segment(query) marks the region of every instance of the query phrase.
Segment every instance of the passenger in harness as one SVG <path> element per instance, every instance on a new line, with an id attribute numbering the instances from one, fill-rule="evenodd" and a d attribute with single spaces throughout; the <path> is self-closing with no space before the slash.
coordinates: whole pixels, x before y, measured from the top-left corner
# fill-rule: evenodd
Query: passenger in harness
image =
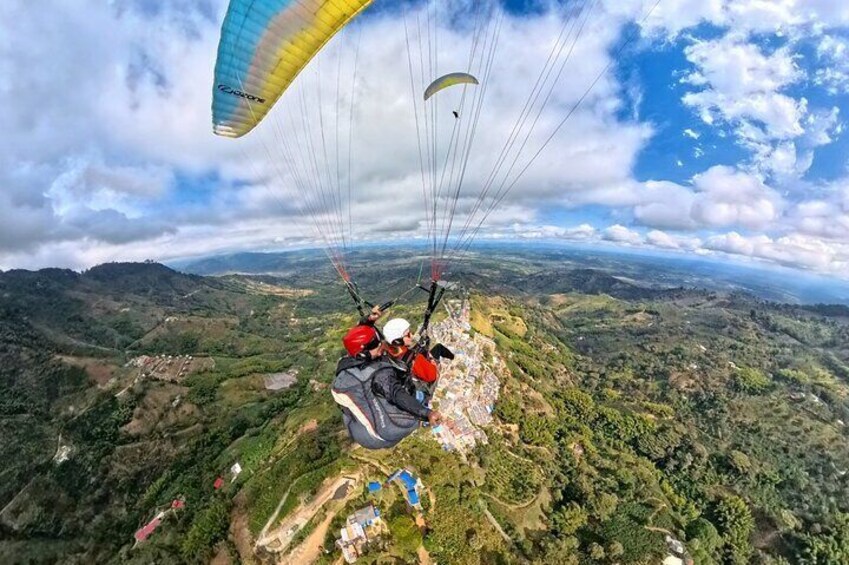
<path id="1" fill-rule="evenodd" d="M 395 360 L 403 363 L 406 368 L 417 399 L 428 401 L 433 394 L 439 374 L 438 369 L 438 363 L 441 358 L 454 359 L 454 354 L 442 344 L 438 344 L 428 351 L 426 346 L 429 342 L 427 336 L 423 335 L 420 343 L 416 343 L 412 335 L 410 323 L 406 320 L 401 318 L 395 318 L 388 321 L 383 327 L 384 345 L 386 354 Z"/>
<path id="2" fill-rule="evenodd" d="M 340 359 L 331 391 L 334 399 L 341 407 L 345 424 L 353 440 L 366 448 L 375 449 L 392 447 L 420 426 L 424 420 L 435 426 L 441 419 L 441 414 L 425 406 L 416 399 L 414 391 L 410 390 L 406 365 L 384 355 L 384 347 L 379 333 L 373 325 L 381 311 L 377 309 L 345 335 L 343 343 L 348 354 Z"/>

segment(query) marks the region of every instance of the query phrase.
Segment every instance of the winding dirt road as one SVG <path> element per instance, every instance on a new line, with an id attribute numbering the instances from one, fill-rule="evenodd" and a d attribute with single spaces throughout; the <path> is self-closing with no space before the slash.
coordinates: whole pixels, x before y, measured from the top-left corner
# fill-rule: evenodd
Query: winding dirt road
<path id="1" fill-rule="evenodd" d="M 262 547 L 272 553 L 285 554 L 293 538 L 325 505 L 332 501 L 338 501 L 343 504 L 355 491 L 361 479 L 361 474 L 358 472 L 353 474 L 340 476 L 331 482 L 327 482 L 310 501 L 300 506 L 289 515 L 285 517 L 278 527 L 271 529 L 257 540 L 256 547 Z M 341 506 L 337 505 L 336 511 L 329 511 L 328 515 L 331 520 Z M 302 558 L 298 563 L 308 563 L 306 559 Z M 300 546 L 294 550 L 293 554 L 301 550 Z M 313 536 L 309 535 L 306 541 L 310 541 Z M 318 546 L 325 537 L 321 536 Z M 327 518 L 323 522 L 327 522 Z"/>

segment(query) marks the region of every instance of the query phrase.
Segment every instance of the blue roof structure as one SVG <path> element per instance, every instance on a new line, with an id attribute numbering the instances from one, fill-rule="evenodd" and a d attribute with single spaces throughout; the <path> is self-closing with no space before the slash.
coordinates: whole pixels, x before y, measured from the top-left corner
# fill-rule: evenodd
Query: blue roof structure
<path id="1" fill-rule="evenodd" d="M 421 502 L 420 501 L 418 493 L 414 490 L 409 490 L 407 491 L 409 503 L 412 505 L 417 505 Z"/>
<path id="2" fill-rule="evenodd" d="M 402 470 L 399 475 L 399 477 L 409 491 L 415 489 L 417 481 L 408 471 Z"/>
<path id="3" fill-rule="evenodd" d="M 414 475 L 405 469 L 401 469 L 390 475 L 388 480 L 391 481 L 398 479 L 403 486 L 409 503 L 412 506 L 416 506 L 420 504 L 420 498 L 418 493 L 416 490 L 418 483 L 418 481 Z"/>
<path id="4" fill-rule="evenodd" d="M 382 486 L 379 482 L 373 481 L 369 482 L 367 487 L 369 492 L 375 492 L 381 490 Z"/>

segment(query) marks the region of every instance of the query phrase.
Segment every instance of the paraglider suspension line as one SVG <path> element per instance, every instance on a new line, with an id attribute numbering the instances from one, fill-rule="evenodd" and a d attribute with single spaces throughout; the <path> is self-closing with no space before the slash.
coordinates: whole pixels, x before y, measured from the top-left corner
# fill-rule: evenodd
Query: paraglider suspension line
<path id="1" fill-rule="evenodd" d="M 422 286 L 421 289 L 429 293 L 428 301 L 423 320 L 419 333 L 422 336 L 426 335 L 429 325 L 431 317 L 433 313 L 439 304 L 445 292 L 445 287 L 439 285 L 437 280 L 432 280 L 429 288 Z"/>

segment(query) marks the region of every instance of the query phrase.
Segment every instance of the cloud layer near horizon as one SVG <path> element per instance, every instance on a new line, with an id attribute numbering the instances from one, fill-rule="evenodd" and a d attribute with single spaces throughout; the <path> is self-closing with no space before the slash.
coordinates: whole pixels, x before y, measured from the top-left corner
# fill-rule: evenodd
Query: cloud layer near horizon
<path id="1" fill-rule="evenodd" d="M 209 117 L 213 65 L 226 1 L 91 1 L 72 7 L 58 1 L 37 10 L 21 0 L 0 5 L 0 72 L 11 79 L 0 86 L 6 104 L 0 110 L 6 134 L 0 141 L 0 268 L 59 266 L 82 268 L 108 260 L 166 259 L 218 252 L 308 245 L 317 241 L 297 179 L 283 167 L 277 126 L 296 129 L 301 99 L 315 112 L 319 89 L 327 115 L 342 120 L 340 162 L 353 193 L 351 236 L 357 240 L 422 238 L 426 231 L 403 17 L 397 10 L 377 10 L 331 44 L 275 109 L 274 119 L 241 141 L 213 137 Z M 602 241 L 622 246 L 753 259 L 849 278 L 849 177 L 842 163 L 823 174 L 820 155 L 842 141 L 847 67 L 849 12 L 841 2 L 821 0 L 664 0 L 642 21 L 654 2 L 610 0 L 591 13 L 584 30 L 516 166 L 519 171 L 609 63 L 631 22 L 640 21 L 642 38 L 613 64 L 492 215 L 479 236 Z M 564 10 L 506 14 L 457 213 L 461 225 L 474 208 L 477 187 L 483 186 L 565 19 L 583 17 L 574 4 Z M 440 69 L 463 68 L 470 41 L 470 29 L 444 14 L 440 22 Z M 653 84 L 637 66 L 637 58 L 667 60 L 677 57 L 670 85 Z M 663 124 L 646 111 L 661 88 L 673 92 L 682 117 Z M 335 86 L 331 69 L 341 69 L 342 82 L 351 81 L 352 51 L 360 45 L 353 117 L 345 113 L 352 92 Z M 646 157 L 655 144 L 675 146 L 680 173 Z M 352 164 L 348 178 L 346 120 L 351 120 Z M 446 148 L 453 119 L 447 112 L 441 127 Z M 456 14 L 468 14 L 467 2 L 449 3 Z M 692 148 L 686 159 L 677 146 Z"/>

